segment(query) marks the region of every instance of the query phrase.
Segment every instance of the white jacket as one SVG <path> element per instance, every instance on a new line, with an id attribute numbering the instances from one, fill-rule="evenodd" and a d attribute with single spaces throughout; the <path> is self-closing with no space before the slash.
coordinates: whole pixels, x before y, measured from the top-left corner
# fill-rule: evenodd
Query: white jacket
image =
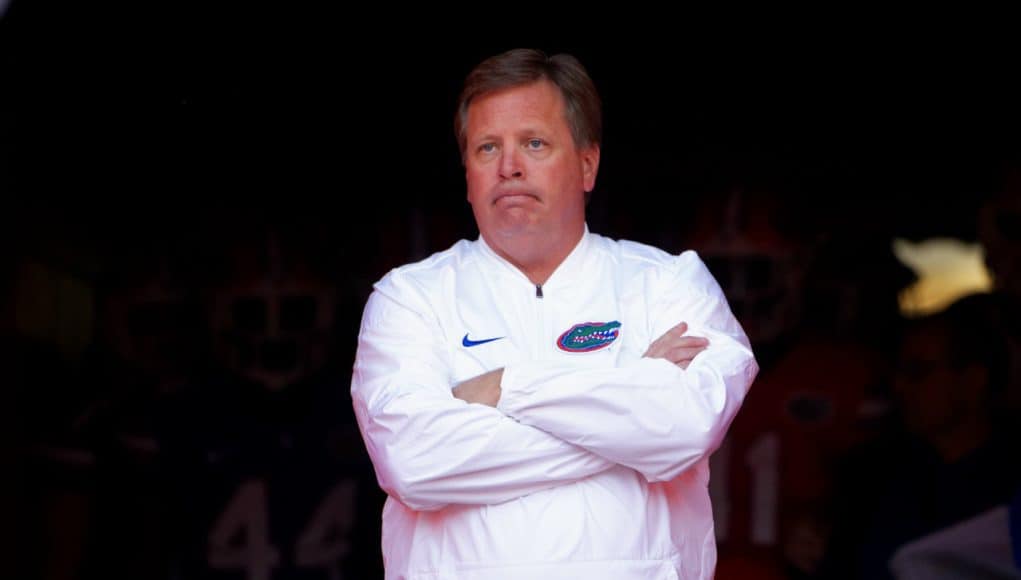
<path id="1" fill-rule="evenodd" d="M 708 455 L 719 445 L 758 370 L 745 334 L 731 313 L 720 288 L 693 250 L 674 256 L 645 245 L 597 236 L 586 231 L 581 241 L 540 290 L 480 239 L 462 242 L 423 261 L 395 269 L 377 283 L 364 311 L 352 383 L 353 406 L 380 484 L 389 495 L 383 514 L 383 550 L 387 579 L 711 579 L 717 557 L 708 491 Z M 707 337 L 711 343 L 685 370 L 665 360 L 641 358 L 651 342 L 683 320 L 692 335 Z M 456 383 L 503 366 L 499 407 L 465 403 L 450 394 Z M 567 351 L 556 344 L 563 335 L 583 335 L 593 330 L 605 331 L 593 340 L 598 348 L 584 352 Z"/>

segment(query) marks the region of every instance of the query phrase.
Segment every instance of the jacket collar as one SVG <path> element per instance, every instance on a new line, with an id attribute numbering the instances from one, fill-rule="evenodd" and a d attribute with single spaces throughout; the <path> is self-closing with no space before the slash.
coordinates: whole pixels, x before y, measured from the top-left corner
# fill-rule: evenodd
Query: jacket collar
<path id="1" fill-rule="evenodd" d="M 543 286 L 544 289 L 554 288 L 559 286 L 566 285 L 577 279 L 583 268 L 592 246 L 591 234 L 586 223 L 581 237 L 575 247 L 557 267 Z M 515 266 L 495 252 L 485 241 L 480 234 L 475 245 L 484 260 L 496 264 L 500 269 L 532 286 L 532 284 L 525 274 Z"/>

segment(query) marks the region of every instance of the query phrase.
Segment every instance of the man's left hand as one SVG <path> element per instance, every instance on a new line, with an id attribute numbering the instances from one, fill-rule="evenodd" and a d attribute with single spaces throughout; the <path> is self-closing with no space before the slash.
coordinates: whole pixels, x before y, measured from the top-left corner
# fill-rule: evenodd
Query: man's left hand
<path id="1" fill-rule="evenodd" d="M 687 369 L 692 360 L 709 346 L 708 338 L 687 335 L 688 326 L 685 322 L 681 322 L 653 342 L 642 357 L 649 358 L 659 358 L 667 360 L 683 369 Z"/>

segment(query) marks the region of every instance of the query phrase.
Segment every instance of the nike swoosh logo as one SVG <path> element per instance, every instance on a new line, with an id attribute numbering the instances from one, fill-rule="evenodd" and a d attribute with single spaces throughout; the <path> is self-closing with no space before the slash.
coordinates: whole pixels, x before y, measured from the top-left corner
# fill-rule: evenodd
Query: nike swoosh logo
<path id="1" fill-rule="evenodd" d="M 472 347 L 476 346 L 501 339 L 505 337 L 498 337 L 480 340 L 469 340 L 467 332 L 462 341 L 462 345 L 465 347 Z"/>

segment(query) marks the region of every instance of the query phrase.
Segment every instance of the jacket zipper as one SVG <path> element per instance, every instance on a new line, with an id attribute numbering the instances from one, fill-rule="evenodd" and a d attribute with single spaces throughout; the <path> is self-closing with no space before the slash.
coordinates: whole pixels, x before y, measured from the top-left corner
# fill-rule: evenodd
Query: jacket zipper
<path id="1" fill-rule="evenodd" d="M 536 284 L 535 298 L 536 326 L 537 339 L 536 343 L 534 360 L 539 360 L 546 357 L 545 344 L 547 339 L 544 301 L 544 296 L 541 284 Z"/>

